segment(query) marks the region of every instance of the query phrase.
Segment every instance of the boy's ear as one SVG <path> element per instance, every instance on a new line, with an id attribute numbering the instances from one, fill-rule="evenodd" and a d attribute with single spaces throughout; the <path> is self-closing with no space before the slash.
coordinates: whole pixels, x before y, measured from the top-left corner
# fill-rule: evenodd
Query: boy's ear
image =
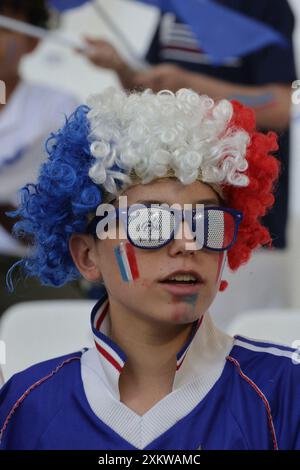
<path id="1" fill-rule="evenodd" d="M 96 250 L 95 241 L 91 235 L 81 234 L 72 234 L 72 235 L 69 241 L 69 248 L 73 261 L 77 268 L 85 279 L 91 282 L 102 281 L 102 277 L 101 272 L 96 262 Z"/>

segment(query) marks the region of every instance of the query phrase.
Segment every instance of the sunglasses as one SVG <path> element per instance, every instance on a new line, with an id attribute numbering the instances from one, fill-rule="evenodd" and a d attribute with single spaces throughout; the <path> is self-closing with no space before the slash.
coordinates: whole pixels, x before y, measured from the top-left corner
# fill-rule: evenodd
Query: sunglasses
<path id="1" fill-rule="evenodd" d="M 214 251 L 222 251 L 229 250 L 236 243 L 239 225 L 243 218 L 242 212 L 230 208 L 198 205 L 202 207 L 190 210 L 184 209 L 178 209 L 162 204 L 157 205 L 135 204 L 125 208 L 115 208 L 111 211 L 107 211 L 107 215 L 103 216 L 95 216 L 86 229 L 88 233 L 100 238 L 99 234 L 103 232 L 107 232 L 107 228 L 113 219 L 120 220 L 123 224 L 128 241 L 137 248 L 146 249 L 157 249 L 166 245 L 176 238 L 178 238 L 178 231 L 183 222 L 187 223 L 189 227 L 192 240 L 197 242 L 197 249 L 205 248 Z"/>

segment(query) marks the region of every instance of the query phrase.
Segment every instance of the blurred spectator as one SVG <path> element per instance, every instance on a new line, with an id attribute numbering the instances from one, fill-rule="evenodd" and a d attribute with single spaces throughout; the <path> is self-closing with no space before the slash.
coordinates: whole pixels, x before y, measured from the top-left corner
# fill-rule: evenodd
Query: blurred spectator
<path id="1" fill-rule="evenodd" d="M 87 39 L 89 46 L 88 57 L 95 64 L 115 71 L 124 87 L 130 89 L 138 87 L 151 88 L 155 91 L 162 89 L 170 89 L 175 91 L 183 87 L 192 88 L 202 94 L 207 94 L 215 99 L 227 98 L 241 101 L 255 109 L 258 125 L 262 131 L 275 130 L 280 134 L 280 149 L 279 154 L 282 165 L 280 180 L 275 196 L 276 202 L 270 213 L 264 218 L 264 222 L 271 232 L 274 248 L 285 248 L 287 244 L 286 235 L 288 213 L 289 131 L 289 125 L 291 101 L 291 84 L 296 78 L 292 37 L 294 25 L 294 16 L 287 0 L 215 0 L 220 4 L 233 9 L 251 18 L 264 22 L 283 34 L 287 39 L 290 45 L 288 49 L 272 45 L 243 57 L 234 57 L 225 64 L 218 66 L 212 64 L 208 55 L 200 47 L 190 27 L 171 14 L 163 15 L 146 58 L 153 66 L 144 71 L 136 71 L 127 65 L 115 49 L 107 41 Z M 218 36 L 218 25 L 216 24 L 216 41 L 222 41 Z"/>
<path id="2" fill-rule="evenodd" d="M 45 86 L 26 82 L 21 79 L 19 73 L 19 65 L 23 56 L 33 51 L 38 44 L 38 40 L 0 28 L 0 79 L 4 81 L 6 86 L 6 104 L 0 106 L 0 137 L 1 141 L 0 154 L 0 271 L 1 275 L 0 294 L 0 314 L 11 305 L 19 301 L 53 298 L 76 298 L 82 297 L 81 290 L 76 283 L 60 289 L 42 287 L 33 280 L 18 283 L 14 294 L 9 294 L 6 288 L 5 276 L 8 270 L 19 258 L 27 248 L 11 236 L 11 229 L 16 220 L 5 216 L 6 212 L 14 209 L 18 203 L 17 191 L 29 181 L 35 182 L 40 164 L 45 157 L 44 145 L 49 133 L 63 124 L 66 115 L 71 113 L 77 105 L 76 99 L 64 92 Z M 0 0 L 0 14 L 24 21 L 37 26 L 46 27 L 49 19 L 49 13 L 43 0 Z"/>

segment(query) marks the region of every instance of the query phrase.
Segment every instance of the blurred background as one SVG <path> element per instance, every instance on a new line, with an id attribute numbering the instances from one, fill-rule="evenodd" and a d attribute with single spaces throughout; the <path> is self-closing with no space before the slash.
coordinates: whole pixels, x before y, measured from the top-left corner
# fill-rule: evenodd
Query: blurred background
<path id="1" fill-rule="evenodd" d="M 5 280 L 6 271 L 26 252 L 26 247 L 11 237 L 12 224 L 5 212 L 17 206 L 17 191 L 23 184 L 35 180 L 39 164 L 44 158 L 43 143 L 49 133 L 63 123 L 64 115 L 69 113 L 90 94 L 99 92 L 109 85 L 130 88 L 135 84 L 156 89 L 184 87 L 184 81 L 173 80 L 177 68 L 161 68 L 165 63 L 200 75 L 198 92 L 209 94 L 215 98 L 239 98 L 255 108 L 261 130 L 275 129 L 280 134 L 284 173 L 278 191 L 278 204 L 266 223 L 274 236 L 274 250 L 259 249 L 248 264 L 232 274 L 226 267 L 223 278 L 229 282 L 228 290 L 219 294 L 210 310 L 217 326 L 231 333 L 242 333 L 257 337 L 289 343 L 300 338 L 300 244 L 298 240 L 300 231 L 300 161 L 298 156 L 300 144 L 300 104 L 291 104 L 292 84 L 300 75 L 300 3 L 296 0 L 223 0 L 216 3 L 271 27 L 272 31 L 257 28 L 252 46 L 249 37 L 241 37 L 241 47 L 225 60 L 220 49 L 226 29 L 222 23 L 222 15 L 208 13 L 206 28 L 214 31 L 214 45 L 201 43 L 201 30 L 198 36 L 194 24 L 188 24 L 189 15 L 179 9 L 177 14 L 164 9 L 167 2 L 124 0 L 95 0 L 91 2 L 71 2 L 52 1 L 49 15 L 45 15 L 45 2 L 27 2 L 39 6 L 30 19 L 20 4 L 26 2 L 0 1 L 0 15 L 23 21 L 41 29 L 28 33 L 42 37 L 48 27 L 50 35 L 40 40 L 32 37 L 25 42 L 19 41 L 20 33 L 14 33 L 0 21 L 0 77 L 7 85 L 7 103 L 0 106 L 0 195 L 1 213 L 0 236 L 0 340 L 5 341 L 7 360 L 3 367 L 5 377 L 31 362 L 42 341 L 45 349 L 33 362 L 74 349 L 87 339 L 89 309 L 97 297 L 97 287 L 79 281 L 60 289 L 41 288 L 36 280 L 18 280 L 14 294 L 8 293 Z M 63 336 L 59 332 L 69 320 L 70 311 L 78 320 L 71 344 L 61 344 Z M 48 341 L 39 339 L 38 325 L 33 333 L 27 325 L 40 322 L 48 325 Z M 280 105 L 273 117 L 268 108 L 275 96 Z M 27 344 L 33 345 L 27 357 L 22 346 L 25 328 Z M 288 42 L 284 49 L 277 33 Z M 133 81 L 132 70 L 140 70 Z M 53 309 L 58 316 L 51 322 Z M 160 5 L 161 9 L 147 3 Z M 43 319 L 39 313 L 43 308 Z"/>

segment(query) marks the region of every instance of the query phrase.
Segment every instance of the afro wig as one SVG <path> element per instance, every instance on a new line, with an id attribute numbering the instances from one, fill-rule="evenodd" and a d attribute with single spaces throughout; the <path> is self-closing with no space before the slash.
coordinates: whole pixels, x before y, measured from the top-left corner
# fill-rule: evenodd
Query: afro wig
<path id="1" fill-rule="evenodd" d="M 217 103 L 207 96 L 200 96 L 191 90 L 180 90 L 176 94 L 165 92 L 155 95 L 150 91 L 128 94 L 110 89 L 100 95 L 94 96 L 88 102 L 89 106 L 81 106 L 67 119 L 63 128 L 50 136 L 46 143 L 48 158 L 41 167 L 37 183 L 28 185 L 20 191 L 20 206 L 11 216 L 20 218 L 14 227 L 14 235 L 31 241 L 32 253 L 18 263 L 27 276 L 37 276 L 43 285 L 59 287 L 70 281 L 82 277 L 72 259 L 69 249 L 69 241 L 72 234 L 86 232 L 90 216 L 95 215 L 97 207 L 102 203 L 107 192 L 116 194 L 130 184 L 129 174 L 134 170 L 143 184 L 167 175 L 171 166 L 177 178 L 185 184 L 189 184 L 197 179 L 221 187 L 226 206 L 242 211 L 244 216 L 240 225 L 236 243 L 228 252 L 228 264 L 232 271 L 248 261 L 253 250 L 264 245 L 271 247 L 272 242 L 268 229 L 262 225 L 261 219 L 275 202 L 273 194 L 280 170 L 280 162 L 272 153 L 278 150 L 277 137 L 272 131 L 266 134 L 256 131 L 254 112 L 238 102 L 223 100 Z M 8 287 L 12 290 L 12 274 L 15 264 L 8 273 L 7 279 Z M 155 156 L 153 165 L 150 161 L 151 155 Z"/>

